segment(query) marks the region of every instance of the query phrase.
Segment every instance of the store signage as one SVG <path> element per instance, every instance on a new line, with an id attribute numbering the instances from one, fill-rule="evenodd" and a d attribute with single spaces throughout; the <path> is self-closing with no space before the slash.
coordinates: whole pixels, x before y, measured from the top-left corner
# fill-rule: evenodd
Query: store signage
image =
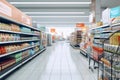
<path id="1" fill-rule="evenodd" d="M 8 16 L 12 17 L 12 9 L 5 4 L 1 2 L 0 3 L 0 13 L 2 13 Z"/>
<path id="2" fill-rule="evenodd" d="M 120 16 L 120 6 L 113 8 L 111 8 L 110 15 L 111 18 L 115 18 Z"/>
<path id="3" fill-rule="evenodd" d="M 78 23 L 77 22 L 76 27 L 81 28 L 82 28 L 86 25 L 83 23 Z"/>
<path id="4" fill-rule="evenodd" d="M 50 31 L 51 33 L 55 33 L 56 31 L 56 29 L 55 28 L 51 28 Z"/>

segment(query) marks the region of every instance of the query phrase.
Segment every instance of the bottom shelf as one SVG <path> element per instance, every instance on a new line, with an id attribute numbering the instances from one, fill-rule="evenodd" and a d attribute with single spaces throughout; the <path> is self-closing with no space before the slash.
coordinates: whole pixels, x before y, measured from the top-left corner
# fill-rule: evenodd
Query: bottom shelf
<path id="1" fill-rule="evenodd" d="M 12 72 L 26 63 L 31 60 L 39 54 L 46 50 L 46 48 L 43 49 L 39 51 L 35 54 L 26 58 L 21 61 L 17 63 L 16 63 L 8 68 L 7 68 L 4 70 L 0 72 L 0 80 L 4 80 L 1 78 L 3 78 Z"/>
<path id="2" fill-rule="evenodd" d="M 86 51 L 82 49 L 80 49 L 80 53 L 86 57 L 88 57 L 87 51 Z"/>
<path id="3" fill-rule="evenodd" d="M 79 49 L 81 47 L 79 45 L 75 45 L 69 44 L 75 49 Z"/>

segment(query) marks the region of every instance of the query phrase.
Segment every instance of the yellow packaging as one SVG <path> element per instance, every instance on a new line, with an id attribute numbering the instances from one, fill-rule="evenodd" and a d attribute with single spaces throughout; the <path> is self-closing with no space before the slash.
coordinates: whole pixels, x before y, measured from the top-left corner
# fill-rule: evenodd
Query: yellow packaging
<path id="1" fill-rule="evenodd" d="M 115 33 L 110 39 L 110 44 L 113 45 L 119 45 L 119 39 L 120 33 Z"/>

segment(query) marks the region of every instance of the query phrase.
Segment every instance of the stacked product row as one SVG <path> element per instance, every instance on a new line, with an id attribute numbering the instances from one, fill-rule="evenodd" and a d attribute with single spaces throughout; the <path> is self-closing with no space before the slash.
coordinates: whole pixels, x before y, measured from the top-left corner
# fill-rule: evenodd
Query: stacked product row
<path id="1" fill-rule="evenodd" d="M 22 40 L 37 40 L 39 38 L 37 37 L 29 37 L 21 36 L 18 34 L 12 34 L 4 33 L 0 33 L 0 42 L 15 41 Z"/>
<path id="2" fill-rule="evenodd" d="M 0 61 L 0 71 L 1 71 L 15 64 L 15 63 L 17 63 L 25 59 L 25 58 L 29 57 L 31 55 L 35 54 L 36 52 L 39 51 L 38 47 L 35 48 L 34 49 L 30 49 L 22 52 L 17 53 L 9 56 L 9 57 L 6 57 L 2 59 L 2 60 Z M 37 49 L 36 49 L 37 48 Z"/>
<path id="3" fill-rule="evenodd" d="M 15 41 L 20 40 L 20 35 L 16 34 L 12 34 L 4 33 L 0 33 L 0 42 Z"/>
<path id="4" fill-rule="evenodd" d="M 9 31 L 17 32 L 30 33 L 35 34 L 39 34 L 39 32 L 37 31 L 35 31 L 29 28 L 23 26 L 19 26 L 14 24 L 1 23 L 0 24 L 0 30 L 4 30 Z"/>
<path id="5" fill-rule="evenodd" d="M 33 46 L 39 45 L 39 42 L 35 43 L 36 42 L 31 42 L 31 44 L 27 43 L 16 44 L 6 45 L 0 46 L 0 55 L 8 54 L 8 53 L 12 52 L 26 48 L 30 48 L 28 47 Z"/>

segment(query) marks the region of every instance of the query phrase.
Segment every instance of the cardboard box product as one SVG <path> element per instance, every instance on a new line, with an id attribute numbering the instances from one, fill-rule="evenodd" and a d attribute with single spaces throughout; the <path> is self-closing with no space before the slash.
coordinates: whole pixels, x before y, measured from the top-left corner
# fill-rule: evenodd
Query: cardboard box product
<path id="1" fill-rule="evenodd" d="M 1 63 L 0 65 L 0 72 L 2 70 Z"/>
<path id="2" fill-rule="evenodd" d="M 2 70 L 3 70 L 12 65 L 15 63 L 15 59 L 7 59 L 7 60 L 2 62 L 1 64 Z"/>
<path id="3" fill-rule="evenodd" d="M 12 7 L 12 18 L 18 22 L 22 23 L 21 17 L 22 15 L 20 11 L 13 6 Z"/>
<path id="4" fill-rule="evenodd" d="M 10 18 L 18 22 L 23 23 L 29 26 L 32 26 L 32 21 L 31 23 L 32 19 L 31 18 L 18 9 L 9 3 L 5 0 L 0 0 L 0 15 Z M 23 18 L 23 16 L 24 16 L 24 17 Z"/>
<path id="5" fill-rule="evenodd" d="M 23 13 L 22 14 L 22 23 L 26 24 L 27 25 L 32 26 L 32 22 L 30 21 L 32 21 L 31 17 L 28 16 Z"/>
<path id="6" fill-rule="evenodd" d="M 110 44 L 113 45 L 119 45 L 120 43 L 119 39 L 120 35 L 120 33 L 115 33 L 110 39 Z"/>
<path id="7" fill-rule="evenodd" d="M 0 15 L 7 17 L 12 18 L 12 5 L 11 5 L 5 0 L 0 0 Z"/>

